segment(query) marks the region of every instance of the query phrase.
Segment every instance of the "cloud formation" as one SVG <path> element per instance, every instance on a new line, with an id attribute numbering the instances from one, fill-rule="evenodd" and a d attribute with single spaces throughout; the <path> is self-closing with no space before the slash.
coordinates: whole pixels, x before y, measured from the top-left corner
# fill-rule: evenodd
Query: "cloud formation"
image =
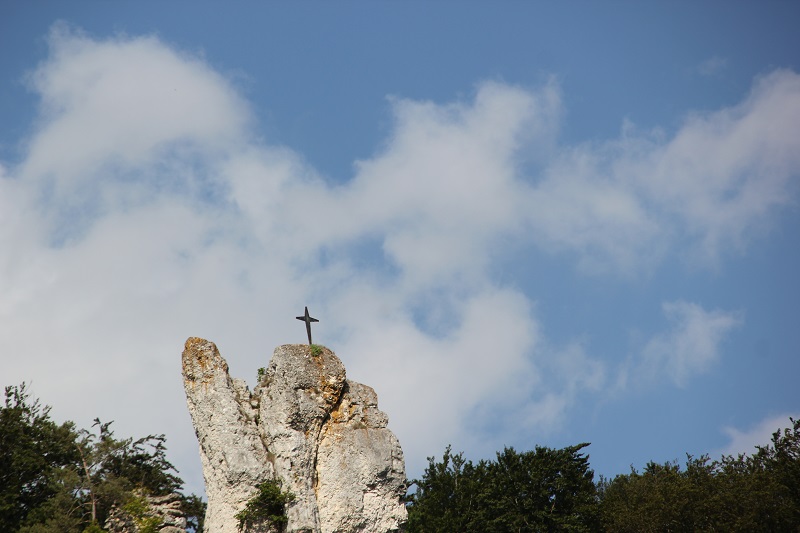
<path id="1" fill-rule="evenodd" d="M 768 417 L 760 421 L 749 429 L 743 431 L 730 426 L 723 427 L 723 431 L 729 440 L 728 444 L 719 452 L 719 455 L 728 455 L 737 457 L 741 454 L 747 455 L 751 455 L 757 452 L 757 447 L 763 447 L 772 444 L 772 436 L 777 431 L 792 427 L 790 418 L 796 420 L 800 418 L 800 414 L 796 413 Z"/>
<path id="2" fill-rule="evenodd" d="M 720 358 L 720 346 L 726 335 L 735 327 L 742 323 L 741 313 L 720 311 L 720 310 L 707 311 L 697 304 L 683 301 L 664 302 L 662 309 L 671 326 L 670 331 L 655 335 L 643 348 L 641 373 L 647 378 L 654 379 L 658 376 L 666 374 L 678 385 L 684 385 L 689 377 L 702 373 L 709 369 Z"/>
<path id="3" fill-rule="evenodd" d="M 559 146 L 557 135 L 563 98 L 554 80 L 533 90 L 496 82 L 479 83 L 472 99 L 445 104 L 392 98 L 393 130 L 373 157 L 357 163 L 352 180 L 333 184 L 288 147 L 268 144 L 256 135 L 250 108 L 228 81 L 198 57 L 177 51 L 154 37 L 95 39 L 59 25 L 50 36 L 50 55 L 30 76 L 30 87 L 41 97 L 41 115 L 28 140 L 24 158 L 0 171 L 0 343 L 16 356 L 7 366 L 6 379 L 19 382 L 36 374 L 35 391 L 69 418 L 116 418 L 124 433 L 168 432 L 179 466 L 198 463 L 180 388 L 179 352 L 186 336 L 200 335 L 216 341 L 238 375 L 263 367 L 276 343 L 304 341 L 302 327 L 287 334 L 303 304 L 322 320 L 315 336 L 342 355 L 351 378 L 374 385 L 410 460 L 416 461 L 486 424 L 501 424 L 497 434 L 553 428 L 580 394 L 601 392 L 609 369 L 578 341 L 557 347 L 548 342 L 532 295 L 493 278 L 510 252 L 533 244 L 548 253 L 565 254 L 586 271 L 626 276 L 655 268 L 666 254 L 691 251 L 710 261 L 745 244 L 754 227 L 769 223 L 771 211 L 791 201 L 800 164 L 800 75 L 780 70 L 757 81 L 751 95 L 737 107 L 693 116 L 672 136 L 625 130 L 619 140 L 598 144 Z M 664 305 L 675 330 L 652 339 L 644 355 L 679 383 L 717 360 L 721 340 L 739 318 L 682 301 Z"/>
<path id="4" fill-rule="evenodd" d="M 748 98 L 732 108 L 690 115 L 674 135 L 668 138 L 663 132 L 640 133 L 628 123 L 617 141 L 564 148 L 533 189 L 529 208 L 532 234 L 546 247 L 576 252 L 584 267 L 594 270 L 620 269 L 632 273 L 652 267 L 669 251 L 685 254 L 705 265 L 714 265 L 726 254 L 743 250 L 751 238 L 770 224 L 770 215 L 778 208 L 796 203 L 797 177 L 800 166 L 800 138 L 797 134 L 800 117 L 800 77 L 795 72 L 779 70 L 757 79 Z"/>

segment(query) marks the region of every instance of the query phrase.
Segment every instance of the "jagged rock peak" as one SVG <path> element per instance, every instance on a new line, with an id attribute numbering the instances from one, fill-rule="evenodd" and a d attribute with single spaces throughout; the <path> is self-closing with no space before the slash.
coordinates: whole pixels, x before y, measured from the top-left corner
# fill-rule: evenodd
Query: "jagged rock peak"
<path id="1" fill-rule="evenodd" d="M 371 387 L 347 380 L 344 366 L 339 358 L 328 348 L 304 345 L 284 345 L 276 348 L 263 376 L 252 394 L 244 381 L 229 377 L 227 363 L 212 342 L 193 337 L 187 340 L 183 354 L 183 373 L 187 402 L 199 443 L 208 500 L 205 528 L 209 533 L 238 533 L 236 514 L 242 510 L 260 482 L 275 478 L 280 479 L 283 487 L 296 496 L 287 509 L 288 522 L 285 531 L 318 533 L 351 532 L 376 533 L 402 531 L 407 515 L 402 499 L 406 489 L 404 462 L 399 442 L 387 427 L 387 416 L 377 408 L 377 396 Z"/>

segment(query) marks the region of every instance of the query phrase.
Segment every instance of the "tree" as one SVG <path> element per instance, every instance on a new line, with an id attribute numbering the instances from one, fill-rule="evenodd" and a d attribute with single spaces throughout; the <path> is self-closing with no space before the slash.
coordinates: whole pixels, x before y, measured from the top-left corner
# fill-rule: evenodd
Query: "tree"
<path id="1" fill-rule="evenodd" d="M 448 532 L 453 533 L 480 531 L 480 524 L 485 521 L 482 517 L 481 498 L 486 487 L 484 480 L 486 473 L 486 463 L 482 461 L 476 466 L 464 459 L 463 453 L 453 454 L 449 445 L 443 454 L 442 461 L 437 463 L 432 456 L 428 458 L 429 464 L 424 473 L 423 478 L 412 482 L 416 487 L 416 492 L 409 496 L 409 516 L 408 529 L 409 533 L 419 532 L 442 533 Z"/>
<path id="2" fill-rule="evenodd" d="M 77 490 L 81 495 L 92 523 L 104 523 L 112 506 L 126 504 L 133 496 L 133 491 L 137 490 L 149 495 L 160 496 L 180 491 L 183 484 L 182 480 L 174 474 L 175 468 L 166 458 L 165 436 L 161 435 L 150 435 L 135 440 L 131 438 L 120 440 L 115 439 L 110 427 L 113 422 L 103 423 L 96 418 L 92 427 L 97 427 L 97 435 L 84 429 L 79 432 L 80 438 L 76 445 L 80 453 L 81 461 L 79 468 L 81 474 L 81 482 Z"/>
<path id="3" fill-rule="evenodd" d="M 538 446 L 532 451 L 518 453 L 511 447 L 498 454 L 496 461 L 482 461 L 475 465 L 470 461 L 465 461 L 462 453 L 454 455 L 448 445 L 440 463 L 431 458 L 422 479 L 413 481 L 418 490 L 410 498 L 408 529 L 410 533 L 419 532 L 465 533 L 472 532 L 595 531 L 599 524 L 599 518 L 592 471 L 589 467 L 588 457 L 578 452 L 589 444 L 584 443 L 558 450 Z"/>
<path id="4" fill-rule="evenodd" d="M 246 503 L 245 508 L 235 515 L 238 523 L 238 530 L 242 531 L 254 527 L 265 526 L 271 529 L 283 531 L 288 521 L 286 506 L 295 499 L 294 494 L 288 491 L 282 491 L 282 482 L 278 479 L 270 479 L 258 485 L 255 495 Z"/>
<path id="5" fill-rule="evenodd" d="M 0 531 L 17 531 L 31 512 L 41 507 L 59 492 L 65 482 L 75 481 L 66 470 L 78 460 L 78 452 L 74 445 L 77 434 L 71 421 L 58 426 L 50 418 L 50 408 L 41 406 L 38 400 L 30 400 L 25 383 L 20 386 L 5 387 L 5 401 L 0 413 Z"/>
<path id="6" fill-rule="evenodd" d="M 187 526 L 188 530 L 197 533 L 203 532 L 205 514 L 207 505 L 201 498 L 194 494 L 191 494 L 183 497 L 181 508 L 182 511 L 187 520 Z"/>
<path id="7" fill-rule="evenodd" d="M 774 433 L 771 445 L 760 447 L 754 455 L 724 456 L 718 461 L 711 461 L 707 454 L 696 459 L 688 454 L 685 469 L 672 462 L 661 464 L 650 462 L 641 474 L 632 468 L 631 473 L 617 476 L 611 481 L 603 480 L 599 483 L 600 507 L 603 525 L 608 532 L 718 531 L 797 531 L 800 523 L 800 422 L 790 418 L 793 427 Z"/>
<path id="8" fill-rule="evenodd" d="M 561 449 L 554 449 L 538 446 L 532 451 L 518 453 L 512 448 L 505 448 L 503 452 L 497 454 L 497 460 L 489 465 L 489 489 L 488 500 L 484 504 L 490 512 L 489 530 L 501 532 L 546 531 L 595 531 L 599 523 L 593 472 L 589 467 L 588 457 L 578 452 L 590 444 L 583 443 Z"/>
<path id="9" fill-rule="evenodd" d="M 758 529 L 766 531 L 797 531 L 800 523 L 800 420 L 790 419 L 792 427 L 773 433 L 771 444 L 757 448 L 757 452 L 751 456 L 741 455 L 737 457 L 725 456 L 716 464 L 717 489 L 720 495 L 718 523 L 730 531 L 750 531 Z"/>
<path id="10" fill-rule="evenodd" d="M 37 400 L 30 400 L 24 384 L 18 387 L 5 387 L 5 406 L 0 409 L 0 531 L 27 533 L 85 533 L 100 530 L 113 506 L 122 508 L 143 499 L 143 495 L 161 496 L 181 491 L 183 483 L 172 464 L 166 458 L 165 436 L 151 435 L 138 439 L 116 439 L 110 429 L 111 423 L 102 423 L 95 418 L 94 432 L 85 430 L 76 431 L 73 423 L 68 422 L 59 426 L 49 419 L 50 407 L 42 407 Z M 205 504 L 195 495 L 181 495 L 182 504 L 193 531 L 201 531 Z"/>
<path id="11" fill-rule="evenodd" d="M 611 483 L 601 484 L 602 512 L 607 531 L 627 532 L 637 532 L 676 531 L 693 530 L 688 507 L 691 503 L 688 499 L 689 492 L 686 488 L 685 478 L 677 464 L 669 462 L 662 464 L 649 462 L 641 474 L 631 467 L 631 474 L 616 477 Z"/>

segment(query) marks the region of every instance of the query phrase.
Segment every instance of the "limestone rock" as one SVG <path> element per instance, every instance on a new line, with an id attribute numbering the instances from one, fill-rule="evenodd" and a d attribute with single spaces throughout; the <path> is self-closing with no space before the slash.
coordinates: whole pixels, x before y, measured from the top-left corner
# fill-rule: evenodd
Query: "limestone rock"
<path id="1" fill-rule="evenodd" d="M 238 533 L 237 521 L 233 516 L 242 509 L 258 484 L 273 476 L 272 466 L 268 459 L 256 423 L 254 410 L 250 403 L 250 395 L 244 382 L 231 380 L 228 371 L 228 366 L 213 343 L 199 338 L 189 338 L 186 342 L 182 359 L 184 383 L 188 406 L 200 447 L 200 454 L 208 501 L 205 523 L 206 531 L 213 533 Z"/>
<path id="2" fill-rule="evenodd" d="M 144 510 L 141 516 L 133 516 L 123 508 L 114 506 L 110 511 L 104 527 L 110 533 L 139 533 L 140 529 L 137 525 L 137 521 L 156 519 L 155 531 L 159 533 L 186 533 L 187 521 L 181 508 L 181 498 L 180 494 L 175 493 L 164 496 L 144 496 L 139 492 L 138 497 L 143 498 Z"/>
<path id="3" fill-rule="evenodd" d="M 377 396 L 373 388 L 348 380 L 341 403 L 328 420 L 319 443 L 317 462 L 318 482 L 317 493 L 320 514 L 324 519 L 323 533 L 346 531 L 351 532 L 391 531 L 397 528 L 400 517 L 406 518 L 406 511 L 401 499 L 407 491 L 402 451 L 396 437 L 385 428 L 388 421 L 386 415 L 377 409 Z"/>
<path id="4" fill-rule="evenodd" d="M 388 428 L 386 415 L 378 410 L 375 390 L 348 380 L 341 360 L 328 348 L 314 354 L 308 345 L 284 345 L 276 349 L 261 381 L 251 395 L 244 381 L 230 379 L 227 365 L 212 342 L 190 337 L 183 352 L 183 372 L 188 405 L 199 441 L 208 501 L 205 525 L 209 533 L 237 533 L 236 513 L 242 509 L 261 481 L 277 477 L 296 498 L 287 509 L 288 523 L 285 531 L 300 533 L 366 532 L 375 533 L 401 531 L 406 521 L 406 511 L 402 499 L 406 489 L 403 455 L 398 441 Z"/>

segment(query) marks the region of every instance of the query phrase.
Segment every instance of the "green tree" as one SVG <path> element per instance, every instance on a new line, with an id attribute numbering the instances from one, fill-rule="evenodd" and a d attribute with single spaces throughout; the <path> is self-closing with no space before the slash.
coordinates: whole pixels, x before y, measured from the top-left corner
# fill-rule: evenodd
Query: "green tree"
<path id="1" fill-rule="evenodd" d="M 58 425 L 50 419 L 50 408 L 41 406 L 38 400 L 31 400 L 24 384 L 17 386 L 5 387 L 5 401 L 0 413 L 0 531 L 17 531 L 32 512 L 42 506 L 62 490 L 64 483 L 75 481 L 68 471 L 70 466 L 75 465 L 78 459 L 78 452 L 74 445 L 77 434 L 71 422 Z"/>
<path id="2" fill-rule="evenodd" d="M 296 498 L 291 492 L 282 490 L 280 480 L 273 479 L 265 481 L 258 485 L 256 493 L 246 504 L 244 509 L 235 515 L 238 523 L 238 528 L 241 532 L 247 528 L 264 525 L 283 531 L 288 519 L 286 512 L 286 506 Z"/>
<path id="3" fill-rule="evenodd" d="M 166 457 L 165 439 L 163 435 L 151 435 L 138 439 L 115 439 L 110 424 L 95 420 L 94 432 L 85 430 L 77 431 L 71 421 L 58 426 L 49 417 L 50 408 L 41 406 L 37 400 L 31 400 L 24 385 L 5 388 L 5 406 L 0 409 L 0 531 L 27 533 L 85 533 L 99 531 L 113 506 L 124 507 L 142 499 L 142 494 L 159 496 L 181 491 L 183 483 Z M 193 531 L 201 531 L 205 504 L 195 495 L 181 495 L 182 503 Z"/>
<path id="4" fill-rule="evenodd" d="M 477 466 L 464 459 L 463 453 L 453 454 L 451 446 L 447 446 L 440 463 L 432 457 L 428 458 L 429 463 L 421 479 L 412 481 L 416 488 L 416 492 L 408 497 L 410 503 L 408 529 L 409 533 L 421 532 L 440 533 L 450 532 L 455 533 L 481 531 L 481 525 L 485 520 L 481 506 L 483 492 L 485 488 L 486 462 L 482 461 Z"/>
<path id="5" fill-rule="evenodd" d="M 707 454 L 696 459 L 688 455 L 684 470 L 676 463 L 668 462 L 662 465 L 650 462 L 641 473 L 632 468 L 631 473 L 617 476 L 612 481 L 602 480 L 599 484 L 600 506 L 602 521 L 606 531 L 617 532 L 724 531 L 742 532 L 759 531 L 800 531 L 800 422 L 791 418 L 792 427 L 773 434 L 772 443 L 759 449 L 754 455 L 724 456 L 718 461 L 711 461 Z"/>
<path id="6" fill-rule="evenodd" d="M 183 496 L 181 508 L 187 520 L 187 529 L 196 533 L 200 533 L 203 531 L 205 514 L 207 505 L 201 498 L 194 494 L 191 494 L 187 496 Z"/>
<path id="7" fill-rule="evenodd" d="M 589 444 L 580 444 L 559 450 L 537 447 L 532 451 L 518 453 L 511 447 L 498 454 L 496 461 L 481 461 L 477 465 L 463 459 L 463 454 L 453 454 L 449 445 L 439 463 L 431 457 L 422 479 L 414 481 L 416 492 L 410 496 L 408 532 L 459 533 L 475 532 L 498 533 L 552 531 L 596 531 L 600 524 L 592 472 L 587 457 L 579 452 Z"/>
<path id="8" fill-rule="evenodd" d="M 509 532 L 560 531 L 588 532 L 597 530 L 599 523 L 593 472 L 589 467 L 588 456 L 578 453 L 588 445 L 588 442 L 560 449 L 554 449 L 538 446 L 532 451 L 518 453 L 512 448 L 505 448 L 489 466 L 489 496 L 484 503 L 491 516 L 487 531 Z"/>
<path id="9" fill-rule="evenodd" d="M 600 491 L 603 504 L 602 511 L 606 529 L 610 531 L 626 532 L 691 531 L 691 521 L 687 515 L 688 511 L 687 507 L 691 502 L 687 500 L 688 492 L 685 488 L 684 477 L 678 465 L 670 462 L 660 464 L 649 462 L 642 473 L 632 468 L 630 474 L 618 476 L 611 482 L 601 486 Z"/>
<path id="10" fill-rule="evenodd" d="M 754 455 L 724 456 L 715 464 L 717 487 L 719 494 L 718 525 L 730 531 L 800 531 L 800 421 L 790 418 L 792 427 L 773 433 L 771 444 L 759 448 Z"/>
<path id="11" fill-rule="evenodd" d="M 137 490 L 146 494 L 159 496 L 181 491 L 183 481 L 174 474 L 175 470 L 173 466 L 166 458 L 165 436 L 161 435 L 151 435 L 138 439 L 129 438 L 120 440 L 116 439 L 110 428 L 112 422 L 102 423 L 99 419 L 95 419 L 93 426 L 97 428 L 97 434 L 82 429 L 76 445 L 80 453 L 81 461 L 79 468 L 81 475 L 81 482 L 77 490 L 81 495 L 91 521 L 103 524 L 112 506 L 127 504 L 134 496 L 132 491 Z"/>

